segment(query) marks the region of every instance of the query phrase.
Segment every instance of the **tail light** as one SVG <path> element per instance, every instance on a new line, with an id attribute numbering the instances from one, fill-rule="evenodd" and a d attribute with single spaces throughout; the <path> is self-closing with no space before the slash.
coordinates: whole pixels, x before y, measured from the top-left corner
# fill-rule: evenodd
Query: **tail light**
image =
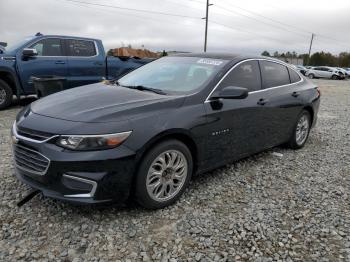
<path id="1" fill-rule="evenodd" d="M 319 97 L 320 95 L 321 97 L 321 91 L 319 87 L 316 87 L 316 89 Z"/>

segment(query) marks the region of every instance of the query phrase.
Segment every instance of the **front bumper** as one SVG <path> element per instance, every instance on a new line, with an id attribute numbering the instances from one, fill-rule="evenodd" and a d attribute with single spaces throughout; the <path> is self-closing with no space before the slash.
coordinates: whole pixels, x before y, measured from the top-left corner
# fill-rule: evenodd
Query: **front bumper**
<path id="1" fill-rule="evenodd" d="M 123 202 L 128 198 L 131 187 L 132 178 L 135 170 L 135 152 L 122 145 L 114 149 L 97 151 L 81 152 L 67 150 L 59 147 L 52 143 L 47 142 L 43 143 L 22 140 L 14 137 L 13 151 L 16 175 L 19 180 L 33 188 L 40 190 L 45 196 L 74 203 L 83 204 L 94 204 L 110 202 Z M 47 167 L 42 173 L 33 171 L 31 167 L 37 165 L 45 163 L 44 161 L 38 162 L 41 156 L 49 160 Z M 16 152 L 18 148 L 22 149 L 21 153 Z"/>

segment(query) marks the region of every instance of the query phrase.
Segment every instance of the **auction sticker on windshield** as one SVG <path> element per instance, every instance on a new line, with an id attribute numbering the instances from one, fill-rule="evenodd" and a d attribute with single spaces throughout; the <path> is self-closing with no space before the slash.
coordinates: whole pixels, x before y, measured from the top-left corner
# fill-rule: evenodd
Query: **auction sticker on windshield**
<path id="1" fill-rule="evenodd" d="M 208 59 L 201 59 L 197 61 L 197 63 L 204 64 L 213 65 L 218 66 L 222 64 L 223 62 L 222 60 Z"/>

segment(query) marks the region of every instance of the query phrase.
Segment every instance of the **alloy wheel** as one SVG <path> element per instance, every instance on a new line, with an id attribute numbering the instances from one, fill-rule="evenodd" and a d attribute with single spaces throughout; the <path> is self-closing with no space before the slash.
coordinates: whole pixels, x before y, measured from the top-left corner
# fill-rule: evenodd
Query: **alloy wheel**
<path id="1" fill-rule="evenodd" d="M 299 146 L 303 144 L 306 140 L 309 132 L 309 127 L 310 125 L 308 116 L 304 114 L 304 115 L 301 116 L 297 124 L 296 131 L 296 142 Z"/>
<path id="2" fill-rule="evenodd" d="M 166 201 L 173 198 L 179 193 L 185 182 L 188 175 L 188 162 L 183 153 L 177 150 L 169 150 L 162 153 L 154 159 L 148 171 L 146 179 L 146 183 L 147 191 L 150 197 L 154 200 L 160 202 Z"/>

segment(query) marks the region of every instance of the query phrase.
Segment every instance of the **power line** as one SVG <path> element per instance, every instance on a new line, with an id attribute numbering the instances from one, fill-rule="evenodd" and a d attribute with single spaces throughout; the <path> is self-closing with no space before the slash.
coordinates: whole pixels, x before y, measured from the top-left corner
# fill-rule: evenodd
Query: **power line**
<path id="1" fill-rule="evenodd" d="M 123 11 L 117 11 L 108 9 L 104 9 L 96 8 L 88 5 L 72 2 L 70 0 L 68 4 L 71 4 L 75 6 L 78 6 L 86 8 L 93 10 L 97 10 L 106 13 L 117 13 L 121 15 L 126 16 L 130 18 L 130 14 L 123 13 Z M 164 23 L 164 20 L 151 17 L 142 16 L 133 14 L 133 15 L 131 18 L 139 18 L 145 20 L 151 20 Z M 193 26 L 191 25 L 190 25 L 173 21 L 171 21 L 172 25 L 173 23 L 178 24 L 184 26 Z M 67 3 L 67 1 L 65 0 L 55 0 L 58 1 L 63 1 Z"/>
<path id="2" fill-rule="evenodd" d="M 225 3 L 233 7 L 244 11 L 251 14 L 264 18 L 264 19 L 269 20 L 273 22 L 281 25 L 284 26 L 296 29 L 299 31 L 303 31 L 309 34 L 313 32 L 311 32 L 306 30 L 283 22 L 269 17 L 263 15 L 249 10 L 247 9 L 231 3 Z"/>
<path id="3" fill-rule="evenodd" d="M 306 30 L 280 21 L 260 14 L 249 10 L 233 4 L 231 3 L 225 3 L 231 6 L 252 14 L 256 15 L 276 23 L 289 27 L 294 28 L 301 31 L 305 32 L 309 34 L 311 33 L 312 34 L 313 32 L 310 30 Z M 314 32 L 314 34 L 320 37 L 329 39 L 345 46 L 349 47 L 349 45 L 347 44 L 343 44 L 346 43 L 339 40 L 322 34 L 317 33 L 315 34 Z M 273 9 L 281 10 L 273 6 L 269 5 L 269 6 L 275 8 Z"/>
<path id="4" fill-rule="evenodd" d="M 73 0 L 63 0 L 63 1 L 79 3 L 89 5 L 105 7 L 123 10 L 128 11 L 140 12 L 147 13 L 151 13 L 161 15 L 169 16 L 186 18 L 197 19 L 202 19 L 199 17 L 194 17 L 185 15 L 177 14 L 170 13 L 157 11 L 141 9 L 129 8 L 118 6 L 102 4 L 88 2 Z"/>
<path id="5" fill-rule="evenodd" d="M 265 22 L 260 19 L 255 18 L 251 16 L 249 16 L 225 7 L 220 5 L 215 4 L 215 8 L 216 7 L 224 11 L 236 14 L 240 16 L 242 16 L 249 19 L 256 21 L 260 23 L 277 28 L 283 31 L 287 31 L 296 34 L 305 38 L 306 36 L 306 35 L 293 31 L 287 29 L 270 23 Z"/>

